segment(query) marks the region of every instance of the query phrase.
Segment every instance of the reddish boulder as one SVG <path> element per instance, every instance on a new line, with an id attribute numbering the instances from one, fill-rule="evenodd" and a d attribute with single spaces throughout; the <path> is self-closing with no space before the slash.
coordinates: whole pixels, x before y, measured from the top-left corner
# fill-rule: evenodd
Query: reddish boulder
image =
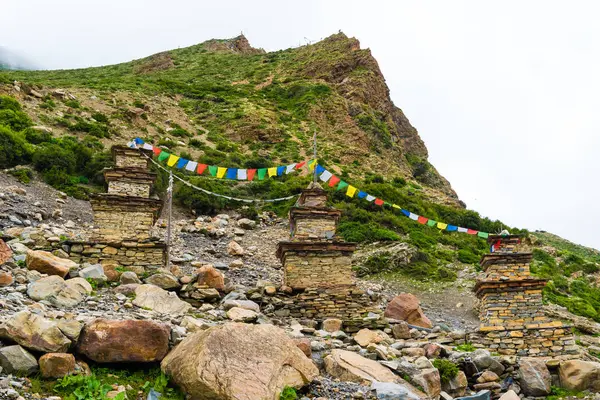
<path id="1" fill-rule="evenodd" d="M 47 353 L 40 357 L 39 361 L 39 365 L 41 373 L 44 378 L 61 378 L 74 372 L 76 364 L 74 356 L 72 354 L 64 353 Z"/>
<path id="2" fill-rule="evenodd" d="M 150 362 L 162 360 L 168 352 L 169 346 L 170 329 L 165 325 L 147 320 L 110 320 L 96 319 L 83 328 L 78 345 L 78 352 L 99 363 L 118 362 Z"/>
<path id="3" fill-rule="evenodd" d="M 0 287 L 8 286 L 8 285 L 12 284 L 14 280 L 12 275 L 10 272 L 0 271 Z"/>
<path id="4" fill-rule="evenodd" d="M 306 356 L 310 358 L 312 354 L 312 351 L 310 339 L 306 338 L 296 338 L 298 339 L 294 339 L 294 341 L 296 345 Z"/>
<path id="5" fill-rule="evenodd" d="M 216 269 L 211 265 L 205 265 L 196 270 L 198 277 L 197 281 L 198 285 L 205 285 L 211 288 L 219 290 L 224 290 L 225 286 L 224 279 L 223 275 Z"/>
<path id="6" fill-rule="evenodd" d="M 63 278 L 68 274 L 70 269 L 77 266 L 76 262 L 58 257 L 47 251 L 40 251 L 28 250 L 26 257 L 26 265 L 29 270 L 35 270 L 41 273 L 51 275 L 57 275 Z"/>
<path id="7" fill-rule="evenodd" d="M 392 299 L 386 308 L 384 315 L 388 318 L 405 321 L 409 324 L 431 329 L 433 323 L 425 316 L 420 306 L 420 303 L 416 296 L 408 293 L 402 293 Z"/>
<path id="8" fill-rule="evenodd" d="M 0 240 L 0 264 L 4 263 L 10 259 L 13 253 L 9 246 L 1 239 Z"/>

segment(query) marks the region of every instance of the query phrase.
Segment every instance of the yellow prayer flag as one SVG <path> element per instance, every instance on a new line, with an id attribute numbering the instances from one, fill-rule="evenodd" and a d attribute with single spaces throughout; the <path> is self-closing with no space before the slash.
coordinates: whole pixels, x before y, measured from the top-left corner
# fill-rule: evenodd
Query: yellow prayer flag
<path id="1" fill-rule="evenodd" d="M 357 188 L 356 188 L 351 185 L 349 185 L 347 189 L 346 195 L 349 197 L 353 198 L 357 190 Z"/>
<path id="2" fill-rule="evenodd" d="M 268 168 L 268 176 L 271 177 L 276 176 L 277 174 L 277 167 L 270 167 L 272 168 Z"/>
<path id="3" fill-rule="evenodd" d="M 314 160 L 309 161 L 308 165 L 310 170 L 313 171 L 316 165 L 317 165 L 317 161 L 316 159 Z"/>
<path id="4" fill-rule="evenodd" d="M 179 156 L 171 155 L 170 155 L 168 159 L 167 164 L 169 167 L 173 167 L 177 161 L 178 161 L 180 157 Z"/>
<path id="5" fill-rule="evenodd" d="M 217 178 L 223 178 L 227 170 L 227 168 L 225 167 L 218 167 L 217 172 Z"/>
<path id="6" fill-rule="evenodd" d="M 401 207 L 395 204 L 392 204 L 392 207 L 397 209 L 401 209 Z"/>
<path id="7" fill-rule="evenodd" d="M 447 228 L 448 224 L 439 222 L 438 221 L 437 226 L 438 228 L 442 230 L 445 230 Z"/>

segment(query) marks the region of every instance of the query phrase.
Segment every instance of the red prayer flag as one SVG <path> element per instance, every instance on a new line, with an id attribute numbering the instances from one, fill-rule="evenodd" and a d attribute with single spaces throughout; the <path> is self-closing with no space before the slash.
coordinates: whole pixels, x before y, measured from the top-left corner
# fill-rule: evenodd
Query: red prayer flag
<path id="1" fill-rule="evenodd" d="M 333 187 L 340 182 L 340 178 L 339 178 L 334 175 L 333 174 L 329 181 L 328 185 L 330 186 L 328 187 Z"/>
<path id="2" fill-rule="evenodd" d="M 417 220 L 420 224 L 426 224 L 428 220 L 428 218 L 421 216 L 419 216 Z"/>
<path id="3" fill-rule="evenodd" d="M 470 229 L 467 229 L 467 233 L 472 235 L 476 235 L 478 232 L 478 231 Z"/>
<path id="4" fill-rule="evenodd" d="M 302 161 L 304 162 L 301 162 L 297 164 L 296 164 L 295 168 L 298 169 L 302 168 L 306 163 L 306 161 Z"/>
<path id="5" fill-rule="evenodd" d="M 379 206 L 382 206 L 384 203 L 384 201 L 378 198 L 376 199 L 375 199 L 374 203 Z"/>
<path id="6" fill-rule="evenodd" d="M 157 156 L 161 153 L 162 150 L 161 149 L 157 147 L 153 147 L 152 152 L 153 150 L 154 155 Z"/>
<path id="7" fill-rule="evenodd" d="M 248 169 L 247 172 L 247 180 L 252 181 L 254 177 L 257 170 L 255 169 Z"/>
<path id="8" fill-rule="evenodd" d="M 207 167 L 207 164 L 198 164 L 197 171 L 198 174 L 200 175 L 204 172 Z"/>

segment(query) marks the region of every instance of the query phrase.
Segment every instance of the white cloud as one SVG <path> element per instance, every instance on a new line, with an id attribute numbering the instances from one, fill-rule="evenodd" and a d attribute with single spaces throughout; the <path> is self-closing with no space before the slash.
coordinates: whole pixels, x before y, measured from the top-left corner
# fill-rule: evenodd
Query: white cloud
<path id="1" fill-rule="evenodd" d="M 600 220 L 599 162 L 596 154 L 600 149 L 600 95 L 600 49 L 596 44 L 600 29 L 596 21 L 600 5 L 592 1 L 506 1 L 499 3 L 475 1 L 306 1 L 302 2 L 260 1 L 201 2 L 188 0 L 148 1 L 4 0 L 0 17 L 0 43 L 49 68 L 67 68 L 109 64 L 146 56 L 162 50 L 190 45 L 212 38 L 233 37 L 243 31 L 253 45 L 270 50 L 291 47 L 326 37 L 340 29 L 372 49 L 390 86 L 392 98 L 417 128 L 430 150 L 430 159 L 472 209 L 515 226 L 551 231 L 574 241 L 600 248 L 600 231 L 594 227 Z"/>

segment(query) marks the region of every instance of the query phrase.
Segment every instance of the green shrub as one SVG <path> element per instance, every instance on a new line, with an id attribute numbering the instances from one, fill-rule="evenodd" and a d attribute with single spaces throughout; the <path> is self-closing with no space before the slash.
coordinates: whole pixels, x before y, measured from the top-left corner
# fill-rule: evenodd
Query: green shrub
<path id="1" fill-rule="evenodd" d="M 32 122 L 28 115 L 21 111 L 15 111 L 8 109 L 0 109 L 0 124 L 8 127 L 15 131 L 20 131 L 32 125 Z"/>
<path id="2" fill-rule="evenodd" d="M 0 126 L 0 168 L 4 169 L 13 167 L 20 164 L 25 164 L 31 162 L 32 148 L 27 142 L 23 134 L 15 132 L 6 127 Z"/>
<path id="3" fill-rule="evenodd" d="M 95 122 L 100 122 L 104 124 L 107 124 L 108 122 L 108 117 L 100 112 L 96 112 L 92 114 L 92 118 L 93 118 L 97 121 Z"/>
<path id="4" fill-rule="evenodd" d="M 39 171 L 48 171 L 53 170 L 58 171 L 62 171 L 68 174 L 75 172 L 77 166 L 77 162 L 74 154 L 66 148 L 60 145 L 51 143 L 52 144 L 47 144 L 38 148 L 33 157 L 33 163 L 35 168 Z"/>
<path id="5" fill-rule="evenodd" d="M 32 144 L 39 144 L 49 142 L 51 142 L 53 137 L 51 133 L 34 129 L 32 128 L 28 128 L 24 130 L 25 137 L 28 142 Z"/>
<path id="6" fill-rule="evenodd" d="M 23 109 L 22 108 L 19 102 L 15 98 L 8 96 L 0 95 L 0 110 L 5 110 L 20 111 Z"/>
<path id="7" fill-rule="evenodd" d="M 467 343 L 458 345 L 454 348 L 455 351 L 466 352 L 472 352 L 476 350 L 476 347 L 470 343 Z"/>
<path id="8" fill-rule="evenodd" d="M 16 168 L 18 169 L 13 169 L 9 171 L 9 174 L 17 178 L 21 183 L 26 183 L 24 184 L 30 183 L 30 182 L 33 177 L 33 173 L 30 169 L 26 168 Z"/>
<path id="9" fill-rule="evenodd" d="M 297 400 L 298 398 L 296 391 L 293 387 L 286 386 L 280 394 L 279 399 L 282 400 Z"/>
<path id="10" fill-rule="evenodd" d="M 441 381 L 444 385 L 448 383 L 458 375 L 459 369 L 457 365 L 450 361 L 446 359 L 433 359 L 432 363 L 436 369 L 437 368 L 439 372 Z"/>
<path id="11" fill-rule="evenodd" d="M 462 249 L 458 251 L 458 260 L 464 263 L 469 264 L 476 264 L 480 261 L 480 256 L 479 256 L 468 249 Z"/>
<path id="12" fill-rule="evenodd" d="M 112 390 L 112 386 L 102 382 L 94 375 L 87 376 L 77 375 L 68 375 L 58 380 L 58 382 L 54 387 L 54 391 L 58 393 L 68 393 L 65 398 L 65 400 L 104 400 L 108 392 Z M 119 397 L 114 398 L 118 400 L 123 400 L 126 394 L 122 393 Z"/>
<path id="13" fill-rule="evenodd" d="M 79 101 L 72 99 L 64 101 L 64 103 L 65 105 L 72 108 L 77 109 L 81 108 L 81 103 L 80 105 Z"/>

